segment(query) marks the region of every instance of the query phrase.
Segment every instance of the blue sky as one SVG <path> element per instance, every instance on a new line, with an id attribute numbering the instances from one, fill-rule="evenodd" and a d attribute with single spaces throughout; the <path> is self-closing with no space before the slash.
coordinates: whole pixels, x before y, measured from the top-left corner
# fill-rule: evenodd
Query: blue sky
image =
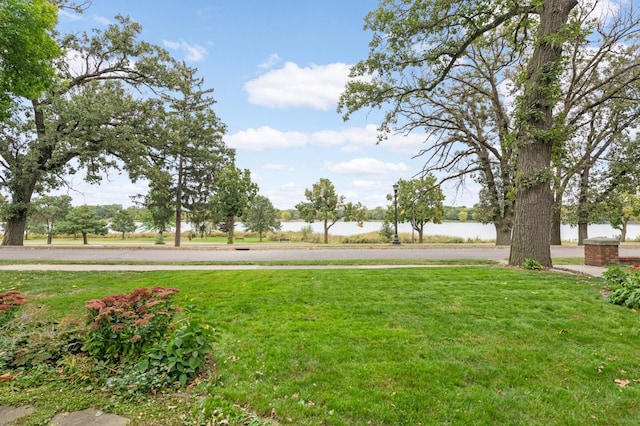
<path id="1" fill-rule="evenodd" d="M 269 197 L 276 208 L 292 208 L 304 199 L 304 191 L 322 178 L 329 178 L 346 201 L 359 202 L 370 208 L 387 205 L 386 196 L 399 178 L 410 179 L 422 169 L 424 158 L 412 158 L 420 151 L 422 138 L 418 135 L 394 137 L 378 145 L 376 136 L 377 112 L 358 112 L 346 123 L 336 111 L 337 100 L 346 82 L 349 66 L 366 57 L 371 34 L 363 30 L 364 16 L 378 5 L 375 1 L 326 0 L 321 2 L 293 0 L 211 0 L 154 1 L 144 0 L 93 0 L 92 5 L 81 16 L 61 12 L 58 29 L 63 32 L 105 28 L 117 14 L 128 16 L 142 25 L 141 39 L 164 47 L 177 58 L 198 69 L 207 87 L 213 87 L 217 103 L 213 108 L 228 127 L 226 143 L 236 149 L 236 166 L 250 169 L 262 195 Z M 73 178 L 75 191 L 65 191 L 74 197 L 74 204 L 132 204 L 128 196 L 147 192 L 143 183 L 132 184 L 124 177 L 113 176 L 99 187 L 83 184 L 80 175 Z M 452 187 L 443 187 L 447 205 L 473 205 L 477 200 L 477 188 L 473 187 L 458 192 Z"/>

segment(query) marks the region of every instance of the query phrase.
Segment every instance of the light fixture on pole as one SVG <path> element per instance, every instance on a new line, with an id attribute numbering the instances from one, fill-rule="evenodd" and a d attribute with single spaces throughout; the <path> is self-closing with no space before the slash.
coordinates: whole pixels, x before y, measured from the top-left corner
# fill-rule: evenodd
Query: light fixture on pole
<path id="1" fill-rule="evenodd" d="M 398 187 L 399 187 L 397 183 L 396 182 L 393 186 L 394 193 L 394 197 L 395 219 L 395 234 L 393 239 L 392 244 L 396 245 L 400 245 L 400 241 L 398 237 L 398 214 L 397 197 Z"/>

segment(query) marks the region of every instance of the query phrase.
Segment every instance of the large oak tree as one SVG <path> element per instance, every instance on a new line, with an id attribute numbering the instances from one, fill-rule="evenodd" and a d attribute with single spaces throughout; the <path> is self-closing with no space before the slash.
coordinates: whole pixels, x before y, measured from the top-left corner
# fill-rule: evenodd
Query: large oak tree
<path id="1" fill-rule="evenodd" d="M 60 42 L 60 47 L 66 54 L 66 59 L 57 62 L 57 82 L 41 96 L 25 94 L 17 100 L 11 117 L 5 121 L 0 134 L 0 183 L 11 199 L 5 213 L 6 229 L 2 245 L 22 245 L 31 199 L 35 191 L 43 192 L 64 185 L 64 177 L 84 169 L 88 181 L 98 181 L 106 170 L 123 167 L 134 177 L 140 176 L 149 157 L 149 147 L 157 144 L 157 123 L 154 118 L 159 104 L 143 96 L 169 87 L 175 83 L 173 70 L 174 62 L 164 49 L 137 40 L 141 27 L 127 18 L 117 17 L 117 22 L 103 31 L 94 31 L 91 36 L 82 34 L 65 37 Z M 131 95 L 127 87 L 137 88 L 143 97 Z"/>
<path id="2" fill-rule="evenodd" d="M 388 108 L 380 129 L 388 130 L 397 124 L 397 111 L 403 105 L 443 84 L 453 70 L 461 64 L 469 47 L 483 38 L 486 33 L 498 30 L 517 39 L 524 33 L 526 39 L 533 38 L 532 48 L 528 56 L 520 78 L 520 94 L 517 104 L 514 145 L 517 155 L 514 184 L 515 204 L 514 229 L 509 264 L 519 265 L 529 258 L 547 266 L 551 266 L 550 245 L 552 202 L 550 183 L 553 176 L 551 165 L 553 148 L 563 142 L 562 129 L 558 127 L 553 114 L 559 95 L 559 85 L 563 62 L 563 46 L 572 28 L 568 25 L 570 12 L 578 5 L 577 0 L 538 0 L 526 1 L 454 0 L 450 1 L 428 0 L 383 0 L 379 8 L 368 15 L 365 28 L 374 31 L 369 57 L 352 67 L 351 80 L 341 98 L 340 107 L 347 118 L 355 111 L 365 108 Z"/>

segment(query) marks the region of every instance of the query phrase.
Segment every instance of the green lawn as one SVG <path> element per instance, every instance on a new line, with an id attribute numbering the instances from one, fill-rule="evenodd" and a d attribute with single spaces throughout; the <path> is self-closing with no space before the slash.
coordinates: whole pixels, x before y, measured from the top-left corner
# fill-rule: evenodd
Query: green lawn
<path id="1" fill-rule="evenodd" d="M 72 385 L 53 382 L 30 383 L 28 391 L 11 382 L 0 385 L 0 404 L 39 403 L 49 410 L 78 408 L 93 404 L 129 416 L 135 424 L 187 424 L 204 411 L 221 420 L 225 411 L 241 409 L 256 416 L 231 416 L 231 424 L 259 424 L 257 418 L 275 420 L 280 424 L 311 425 L 525 424 L 596 425 L 637 424 L 640 412 L 640 364 L 639 313 L 606 303 L 601 296 L 602 279 L 488 266 L 393 269 L 159 272 L 131 273 L 0 272 L 0 292 L 15 288 L 28 295 L 29 305 L 51 318 L 84 316 L 84 300 L 156 285 L 180 288 L 177 304 L 195 303 L 205 308 L 205 316 L 220 329 L 214 370 L 178 400 L 164 394 L 141 404 L 110 400 L 97 390 L 75 392 Z M 66 396 L 45 404 L 48 395 L 54 391 Z M 631 380 L 624 388 L 615 383 L 615 379 Z"/>

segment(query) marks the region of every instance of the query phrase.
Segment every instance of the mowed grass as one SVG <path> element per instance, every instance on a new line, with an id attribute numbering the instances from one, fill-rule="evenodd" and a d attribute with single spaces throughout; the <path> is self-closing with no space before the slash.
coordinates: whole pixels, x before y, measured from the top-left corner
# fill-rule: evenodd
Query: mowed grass
<path id="1" fill-rule="evenodd" d="M 215 351 L 215 373 L 197 388 L 206 405 L 235 404 L 281 424 L 310 425 L 526 424 L 593 425 L 637 424 L 640 411 L 640 361 L 639 313 L 607 303 L 602 296 L 602 279 L 491 266 L 390 269 L 159 272 L 81 273 L 43 272 L 0 272 L 0 291 L 19 289 L 52 318 L 84 315 L 84 300 L 156 285 L 181 289 L 175 302 L 184 305 L 194 303 L 204 308 L 206 317 L 220 329 Z M 165 419 L 155 424 L 178 424 L 178 413 L 157 406 L 153 415 Z M 120 405 L 116 408 L 124 413 L 136 413 L 139 407 Z M 133 419 L 133 424 L 149 424 L 149 418 Z M 0 387 L 0 404 L 10 399 Z M 616 379 L 631 380 L 624 388 L 616 383 Z M 39 395 L 36 387 L 29 394 Z"/>

